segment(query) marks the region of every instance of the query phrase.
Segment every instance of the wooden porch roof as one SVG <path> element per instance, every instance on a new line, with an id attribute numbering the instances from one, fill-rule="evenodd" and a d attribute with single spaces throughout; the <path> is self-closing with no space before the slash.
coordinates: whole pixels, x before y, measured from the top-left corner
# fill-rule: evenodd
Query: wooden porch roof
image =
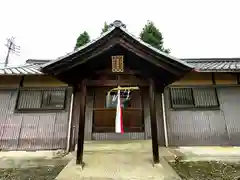
<path id="1" fill-rule="evenodd" d="M 42 65 L 41 71 L 46 74 L 57 75 L 68 72 L 75 67 L 78 67 L 92 59 L 100 55 L 109 51 L 115 47 L 120 46 L 125 49 L 135 54 L 140 57 L 144 60 L 154 65 L 158 68 L 164 71 L 168 72 L 173 76 L 181 76 L 195 68 L 184 61 L 176 58 L 168 54 L 164 53 L 148 44 L 137 38 L 127 31 L 125 26 L 122 22 L 117 20 L 112 23 L 110 29 L 105 33 L 95 40 L 81 47 L 73 52 L 59 58 Z"/>

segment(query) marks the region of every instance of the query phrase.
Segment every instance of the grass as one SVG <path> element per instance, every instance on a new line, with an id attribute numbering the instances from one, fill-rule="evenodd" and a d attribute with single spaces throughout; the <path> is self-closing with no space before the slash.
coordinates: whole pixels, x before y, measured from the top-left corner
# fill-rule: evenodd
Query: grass
<path id="1" fill-rule="evenodd" d="M 240 180 L 240 162 L 236 163 L 229 163 L 218 161 L 213 161 L 205 162 L 207 161 L 194 162 L 178 161 L 174 163 L 170 163 L 170 164 L 175 170 L 178 174 L 183 180 Z"/>
<path id="2" fill-rule="evenodd" d="M 66 165 L 56 165 L 52 166 L 44 166 L 40 167 L 22 168 L 16 168 L 0 169 L 0 179 L 3 180 L 54 180 L 56 177 L 64 167 Z"/>

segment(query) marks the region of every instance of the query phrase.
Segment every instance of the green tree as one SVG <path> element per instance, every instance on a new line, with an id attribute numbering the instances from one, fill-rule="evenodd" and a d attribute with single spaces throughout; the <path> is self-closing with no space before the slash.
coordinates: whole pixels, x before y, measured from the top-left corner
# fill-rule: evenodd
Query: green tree
<path id="1" fill-rule="evenodd" d="M 105 22 L 104 23 L 104 27 L 102 29 L 101 35 L 102 34 L 108 31 L 108 30 L 110 26 Z"/>
<path id="2" fill-rule="evenodd" d="M 89 42 L 90 42 L 90 38 L 89 34 L 85 31 L 82 33 L 81 33 L 77 39 L 76 44 L 74 49 L 76 50 L 78 48 L 84 45 Z"/>
<path id="3" fill-rule="evenodd" d="M 163 45 L 163 43 L 164 43 L 162 34 L 159 30 L 154 24 L 152 21 L 148 21 L 146 25 L 144 27 L 141 33 L 140 34 L 140 38 L 145 42 L 162 51 L 162 52 L 169 53 L 170 53 L 170 49 L 165 49 Z"/>

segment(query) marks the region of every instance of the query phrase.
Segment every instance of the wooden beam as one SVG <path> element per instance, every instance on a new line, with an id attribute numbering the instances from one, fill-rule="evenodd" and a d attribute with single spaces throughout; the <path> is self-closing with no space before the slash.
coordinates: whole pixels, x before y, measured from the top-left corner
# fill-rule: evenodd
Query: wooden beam
<path id="1" fill-rule="evenodd" d="M 85 118 L 86 100 L 86 96 L 87 92 L 86 85 L 86 80 L 82 80 L 81 85 L 81 99 L 80 110 L 79 123 L 78 134 L 77 151 L 76 164 L 80 164 L 83 165 L 83 159 L 84 141 L 84 134 L 85 122 Z"/>
<path id="2" fill-rule="evenodd" d="M 215 88 L 230 87 L 239 87 L 240 85 L 238 84 L 218 84 L 214 85 L 213 83 L 213 85 L 209 84 L 210 85 L 170 85 L 166 87 L 170 87 L 183 88 L 196 88 L 201 87 L 199 88 L 204 87 L 210 87 L 214 88 L 215 86 Z"/>
<path id="3" fill-rule="evenodd" d="M 110 75 L 142 75 L 142 72 L 138 70 L 134 69 L 135 70 L 131 69 L 127 68 L 129 67 L 124 67 L 124 72 L 120 72 L 116 73 L 117 72 L 112 72 L 112 69 L 107 69 L 99 70 L 95 71 L 95 75 L 96 74 L 103 75 L 101 74 Z"/>
<path id="4" fill-rule="evenodd" d="M 154 164 L 159 163 L 159 152 L 158 145 L 157 128 L 156 110 L 155 101 L 155 96 L 156 92 L 155 81 L 154 83 L 153 79 L 150 79 L 149 89 L 150 105 L 150 110 L 151 128 L 152 144 L 153 162 L 156 163 Z"/>
<path id="5" fill-rule="evenodd" d="M 216 85 L 215 74 L 213 71 L 211 74 L 212 80 L 212 84 L 215 85 Z"/>
<path id="6" fill-rule="evenodd" d="M 237 84 L 240 84 L 240 78 L 239 80 L 240 77 L 238 73 L 237 76 Z"/>
<path id="7" fill-rule="evenodd" d="M 126 80 L 119 81 L 119 83 L 115 80 L 90 80 L 87 82 L 87 86 L 98 87 L 106 87 L 119 86 L 117 85 L 124 86 L 147 86 L 150 85 L 146 82 L 139 80 L 134 81 Z"/>

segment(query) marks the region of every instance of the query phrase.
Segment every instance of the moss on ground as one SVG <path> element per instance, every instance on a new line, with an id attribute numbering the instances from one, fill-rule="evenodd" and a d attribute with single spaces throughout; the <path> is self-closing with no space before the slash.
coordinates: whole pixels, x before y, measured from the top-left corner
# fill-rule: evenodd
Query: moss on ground
<path id="1" fill-rule="evenodd" d="M 204 161 L 190 162 L 182 161 L 178 161 L 174 163 L 170 163 L 170 164 L 175 170 L 178 174 L 183 180 L 240 180 L 240 162 L 236 163 L 229 163 L 218 161 L 210 161 L 208 162 Z"/>
<path id="2" fill-rule="evenodd" d="M 16 168 L 0 169 L 0 179 L 3 180 L 54 180 L 56 177 L 65 166 L 66 165 L 56 165 L 52 166 L 44 166 L 40 167 L 22 168 Z"/>

